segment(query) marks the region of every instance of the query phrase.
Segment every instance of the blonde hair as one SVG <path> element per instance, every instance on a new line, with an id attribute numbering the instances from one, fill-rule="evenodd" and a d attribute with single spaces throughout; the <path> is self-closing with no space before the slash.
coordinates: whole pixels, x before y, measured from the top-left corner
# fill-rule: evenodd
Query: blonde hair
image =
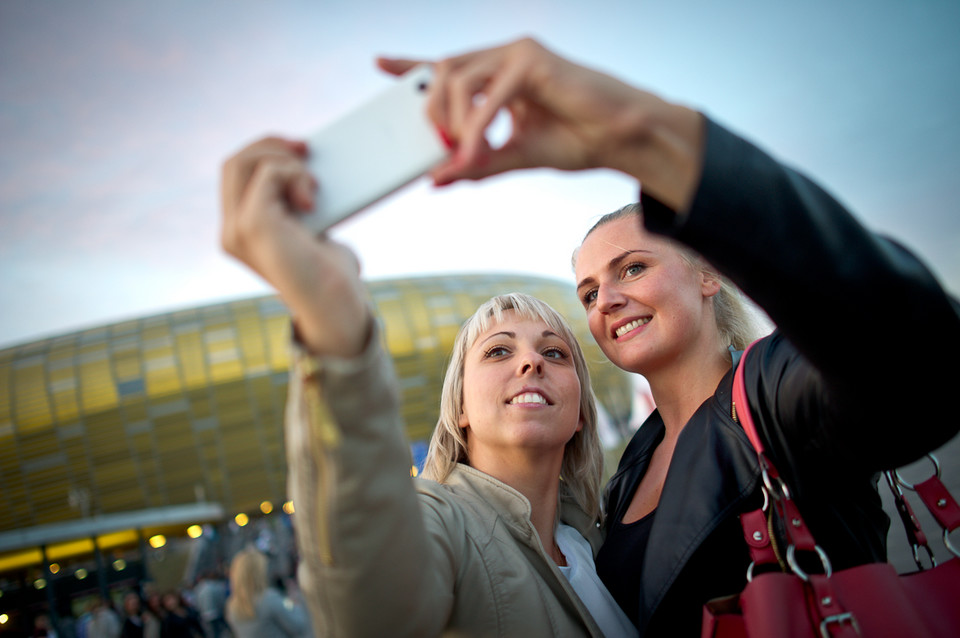
<path id="1" fill-rule="evenodd" d="M 253 548 L 248 548 L 237 553 L 232 560 L 229 575 L 231 594 L 227 602 L 228 613 L 240 619 L 248 620 L 256 617 L 256 606 L 267 587 L 268 581 L 268 565 L 266 556 L 258 550 Z"/>
<path id="2" fill-rule="evenodd" d="M 720 285 L 720 291 L 712 297 L 716 325 L 724 347 L 731 346 L 737 350 L 742 350 L 760 335 L 756 322 L 743 294 L 733 283 L 714 268 L 700 255 L 688 247 L 670 238 L 661 237 L 675 249 L 683 260 L 692 268 L 708 274 L 716 279 Z M 633 217 L 642 224 L 642 209 L 640 203 L 631 203 L 601 217 L 585 235 L 581 244 L 598 228 L 619 219 Z M 574 267 L 579 249 L 574 252 L 572 260 Z"/>
<path id="3" fill-rule="evenodd" d="M 469 464 L 466 439 L 459 423 L 463 400 L 464 366 L 467 352 L 479 336 L 493 325 L 502 321 L 505 311 L 512 310 L 522 318 L 542 321 L 558 334 L 570 348 L 581 387 L 580 400 L 580 416 L 584 426 L 567 442 L 561 469 L 560 497 L 572 499 L 588 515 L 599 517 L 603 458 L 597 427 L 597 410 L 585 358 L 574 333 L 564 318 L 546 303 L 534 297 L 521 293 L 512 293 L 494 297 L 483 304 L 462 326 L 456 338 L 442 389 L 438 422 L 431 439 L 422 476 L 443 483 L 458 463 Z"/>

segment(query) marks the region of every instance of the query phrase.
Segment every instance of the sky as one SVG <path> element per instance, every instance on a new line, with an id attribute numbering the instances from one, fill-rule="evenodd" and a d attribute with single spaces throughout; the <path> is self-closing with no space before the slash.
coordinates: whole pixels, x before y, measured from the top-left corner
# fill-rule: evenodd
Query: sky
<path id="1" fill-rule="evenodd" d="M 895 237 L 921 256 L 950 291 L 960 295 L 960 206 L 955 191 L 960 168 L 960 4 L 956 0 L 666 1 L 486 0 L 482 2 L 185 1 L 143 2 L 4 0 L 0 5 L 0 348 L 114 321 L 271 292 L 267 285 L 223 253 L 219 244 L 219 170 L 225 157 L 267 132 L 303 138 L 389 85 L 372 60 L 380 53 L 431 59 L 531 36 L 565 56 L 704 112 L 824 185 L 872 229 Z M 573 174 L 536 169 L 437 190 L 423 179 L 362 213 L 332 233 L 355 250 L 369 279 L 464 272 L 519 272 L 571 281 L 570 254 L 596 217 L 636 199 L 637 184 L 609 170 Z"/>

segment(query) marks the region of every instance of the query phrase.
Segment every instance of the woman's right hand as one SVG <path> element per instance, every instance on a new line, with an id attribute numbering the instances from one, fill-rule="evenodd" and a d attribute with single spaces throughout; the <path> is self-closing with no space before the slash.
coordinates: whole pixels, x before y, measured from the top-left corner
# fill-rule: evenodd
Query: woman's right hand
<path id="1" fill-rule="evenodd" d="M 314 236 L 296 217 L 311 210 L 315 202 L 316 183 L 306 166 L 307 148 L 303 142 L 268 137 L 248 145 L 228 159 L 223 165 L 221 189 L 222 209 L 221 243 L 226 251 L 252 269 L 275 288 L 292 313 L 300 341 L 313 353 L 348 357 L 358 355 L 365 346 L 370 333 L 372 318 L 359 275 L 359 265 L 354 255 L 345 247 Z"/>

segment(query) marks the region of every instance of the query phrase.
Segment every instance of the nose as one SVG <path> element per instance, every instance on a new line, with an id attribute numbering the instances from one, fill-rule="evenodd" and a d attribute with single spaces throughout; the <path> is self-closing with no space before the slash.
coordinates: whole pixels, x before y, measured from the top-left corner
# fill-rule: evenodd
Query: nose
<path id="1" fill-rule="evenodd" d="M 602 313 L 606 314 L 618 309 L 625 304 L 625 298 L 618 286 L 612 285 L 600 285 L 597 290 L 596 308 Z"/>
<path id="2" fill-rule="evenodd" d="M 543 357 L 540 353 L 533 350 L 528 350 L 522 354 L 519 360 L 520 364 L 519 369 L 519 376 L 524 376 L 530 374 L 541 376 L 543 373 L 544 361 Z"/>

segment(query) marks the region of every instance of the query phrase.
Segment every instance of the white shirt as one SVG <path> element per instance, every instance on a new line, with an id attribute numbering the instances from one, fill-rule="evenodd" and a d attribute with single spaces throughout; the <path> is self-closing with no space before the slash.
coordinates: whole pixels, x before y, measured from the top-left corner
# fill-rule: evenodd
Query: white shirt
<path id="1" fill-rule="evenodd" d="M 556 532 L 555 539 L 567 562 L 567 566 L 561 566 L 560 570 L 588 609 L 606 638 L 633 637 L 638 636 L 638 631 L 616 602 L 596 573 L 595 563 L 590 545 L 576 529 L 561 522 Z"/>

